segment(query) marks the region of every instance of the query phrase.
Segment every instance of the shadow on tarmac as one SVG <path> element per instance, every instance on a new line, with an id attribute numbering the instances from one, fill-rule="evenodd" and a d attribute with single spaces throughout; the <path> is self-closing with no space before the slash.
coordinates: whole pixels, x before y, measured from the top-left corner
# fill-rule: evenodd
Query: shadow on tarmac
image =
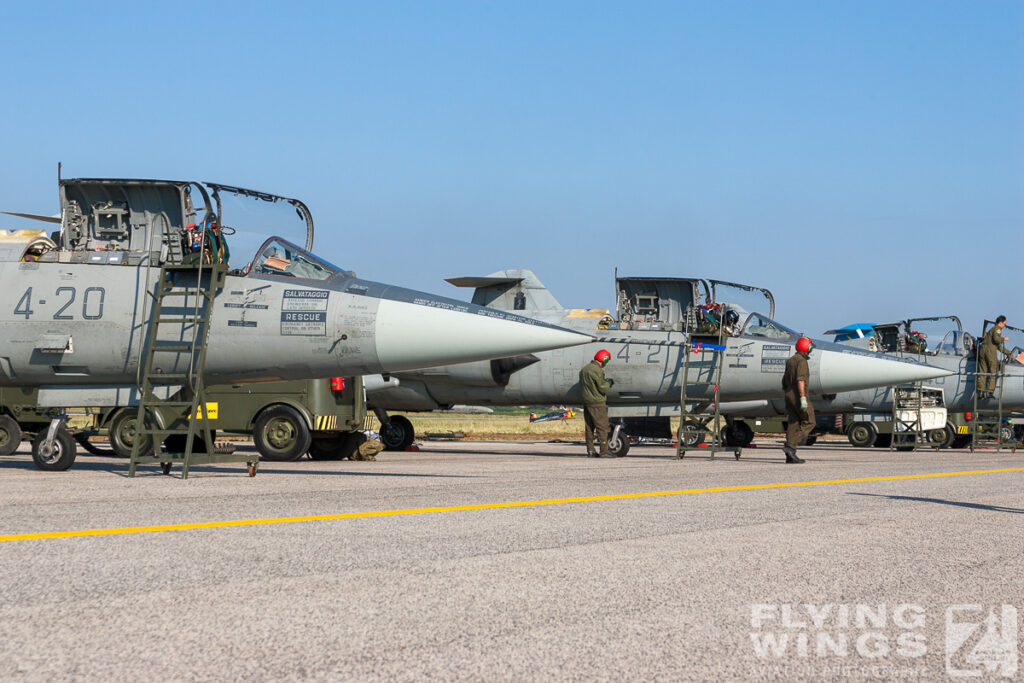
<path id="1" fill-rule="evenodd" d="M 261 470 L 265 475 L 280 474 L 311 474 L 335 476 L 422 478 L 478 478 L 473 475 L 400 473 L 375 471 L 344 471 L 315 469 L 311 467 L 307 469 L 265 469 Z M 87 470 L 97 472 L 106 472 L 119 477 L 128 478 L 128 462 L 104 463 L 76 460 L 68 472 L 76 470 Z M 231 469 L 223 466 L 193 465 L 189 470 L 190 474 L 210 474 L 224 476 L 243 476 L 247 474 L 245 468 Z M 173 478 L 180 478 L 181 466 L 176 464 L 169 475 L 163 475 L 162 471 L 153 465 L 140 465 L 137 470 L 137 477 L 169 476 Z M 32 460 L 12 460 L 0 459 L 0 470 L 12 470 L 17 469 L 43 472 L 37 468 Z M 52 473 L 57 477 L 61 473 Z"/>
<path id="2" fill-rule="evenodd" d="M 878 497 L 887 498 L 893 500 L 901 500 L 934 503 L 953 506 L 1015 514 L 1024 514 L 1024 509 L 1001 506 L 988 505 L 947 500 L 943 499 L 877 494 L 853 492 L 847 492 L 851 495 Z"/>

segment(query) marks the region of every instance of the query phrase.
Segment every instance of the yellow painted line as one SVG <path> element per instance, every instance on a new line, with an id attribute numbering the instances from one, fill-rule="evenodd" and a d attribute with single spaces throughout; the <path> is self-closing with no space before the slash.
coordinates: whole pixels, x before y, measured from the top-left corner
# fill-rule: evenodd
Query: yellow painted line
<path id="1" fill-rule="evenodd" d="M 1024 467 L 1000 469 L 890 476 L 851 479 L 747 485 L 684 490 L 633 493 L 569 498 L 406 509 L 272 518 L 189 523 L 148 526 L 0 535 L 0 542 L 13 541 L 112 535 L 264 525 L 331 520 L 381 517 L 433 513 L 495 509 L 661 497 L 695 494 L 858 483 L 1017 472 L 1024 472 Z"/>

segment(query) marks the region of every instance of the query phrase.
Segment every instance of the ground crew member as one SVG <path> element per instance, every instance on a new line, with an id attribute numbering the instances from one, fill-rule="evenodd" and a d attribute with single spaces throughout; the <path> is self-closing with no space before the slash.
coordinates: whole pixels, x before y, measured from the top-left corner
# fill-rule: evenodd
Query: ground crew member
<path id="1" fill-rule="evenodd" d="M 1005 347 L 1004 342 L 1010 339 L 1002 334 L 1006 324 L 1006 316 L 1001 315 L 996 318 L 996 324 L 985 334 L 980 351 L 977 366 L 978 373 L 990 373 L 977 375 L 976 387 L 978 398 L 993 398 L 997 379 L 995 375 L 999 372 L 999 363 L 998 352 L 1002 351 L 1008 359 L 1010 353 Z"/>
<path id="2" fill-rule="evenodd" d="M 782 382 L 788 421 L 785 444 L 783 448 L 787 464 L 797 464 L 805 461 L 796 455 L 796 450 L 815 427 L 815 417 L 813 407 L 807 397 L 809 378 L 808 358 L 813 348 L 813 341 L 805 336 L 797 340 L 795 354 L 788 359 L 783 376 Z"/>
<path id="3" fill-rule="evenodd" d="M 605 378 L 603 367 L 610 361 L 611 355 L 607 350 L 602 349 L 596 353 L 593 360 L 581 369 L 579 375 L 584 405 L 585 437 L 588 457 L 612 457 L 608 445 L 608 438 L 610 429 L 606 401 L 606 395 L 615 381 Z M 600 451 L 595 451 L 594 446 L 595 433 L 599 447 Z"/>

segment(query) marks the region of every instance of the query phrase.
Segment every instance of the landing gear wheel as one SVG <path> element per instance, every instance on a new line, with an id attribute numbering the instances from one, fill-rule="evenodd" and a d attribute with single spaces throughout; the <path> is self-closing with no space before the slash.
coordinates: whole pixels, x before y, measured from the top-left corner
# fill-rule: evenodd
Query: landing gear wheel
<path id="1" fill-rule="evenodd" d="M 57 430 L 52 443 L 48 448 L 44 444 L 48 431 L 48 427 L 40 431 L 32 441 L 32 457 L 38 467 L 46 471 L 65 471 L 72 465 L 76 456 L 76 448 L 75 441 L 65 427 L 61 426 Z"/>
<path id="2" fill-rule="evenodd" d="M 164 441 L 164 447 L 168 453 L 182 453 L 186 452 L 187 435 L 181 434 L 175 434 L 167 437 Z M 201 433 L 197 430 L 193 437 L 193 453 L 206 453 L 206 445 L 205 440 Z M 211 430 L 211 441 L 215 443 L 216 437 L 216 430 Z"/>
<path id="3" fill-rule="evenodd" d="M 400 451 L 404 450 L 413 443 L 415 435 L 415 431 L 411 422 L 405 416 L 391 416 L 388 424 L 382 423 L 379 432 L 380 439 L 386 450 L 393 451 Z"/>
<path id="4" fill-rule="evenodd" d="M 614 429 L 613 431 L 613 435 L 609 437 L 608 442 L 609 451 L 616 457 L 623 457 L 628 453 L 630 446 L 628 436 L 623 430 L 619 430 L 618 437 L 614 436 Z"/>
<path id="5" fill-rule="evenodd" d="M 948 424 L 943 427 L 931 430 L 926 434 L 927 438 L 928 446 L 941 449 L 948 448 L 952 443 L 954 439 L 954 431 L 951 425 Z"/>
<path id="6" fill-rule="evenodd" d="M 721 429 L 721 440 L 726 446 L 733 447 L 746 447 L 753 441 L 754 433 L 751 427 L 746 423 L 742 421 L 736 421 L 731 425 L 727 425 Z"/>
<path id="7" fill-rule="evenodd" d="M 17 422 L 10 415 L 0 415 L 0 455 L 9 455 L 15 452 L 19 446 L 22 439 L 22 431 Z"/>
<path id="8" fill-rule="evenodd" d="M 346 433 L 323 435 L 314 435 L 309 450 L 311 460 L 340 460 L 352 457 L 360 445 L 361 432 L 344 432 Z"/>
<path id="9" fill-rule="evenodd" d="M 1014 437 L 1014 431 L 1012 427 L 1008 425 L 1003 425 L 1000 429 L 999 435 L 1001 440 L 1004 444 L 1011 443 L 1015 440 Z"/>
<path id="10" fill-rule="evenodd" d="M 101 448 L 97 446 L 89 441 L 89 435 L 82 433 L 78 433 L 72 438 L 90 454 L 100 456 L 106 456 L 115 455 L 114 450 Z"/>
<path id="11" fill-rule="evenodd" d="M 704 428 L 699 422 L 693 421 L 688 421 L 680 425 L 677 436 L 679 443 L 686 448 L 692 448 L 704 443 L 706 433 Z"/>
<path id="12" fill-rule="evenodd" d="M 309 450 L 311 443 L 311 434 L 302 415 L 289 406 L 279 405 L 264 410 L 256 420 L 253 432 L 253 438 L 256 449 L 265 460 L 284 462 L 296 460 Z"/>
<path id="13" fill-rule="evenodd" d="M 137 409 L 128 408 L 119 411 L 111 421 L 108 430 L 111 447 L 113 451 L 118 457 L 127 458 L 131 456 L 132 450 L 137 437 L 138 427 L 137 421 L 138 413 Z M 152 437 L 146 437 L 144 442 L 140 444 L 139 455 L 144 456 L 149 456 L 153 454 L 153 448 Z"/>
<path id="14" fill-rule="evenodd" d="M 342 458 L 337 454 L 342 445 L 342 437 L 337 435 L 329 436 L 312 436 L 311 443 L 308 453 L 311 460 L 336 460 Z"/>
<path id="15" fill-rule="evenodd" d="M 873 446 L 878 438 L 877 430 L 873 424 L 869 422 L 857 422 L 850 426 L 847 433 L 848 440 L 853 447 L 864 448 Z"/>

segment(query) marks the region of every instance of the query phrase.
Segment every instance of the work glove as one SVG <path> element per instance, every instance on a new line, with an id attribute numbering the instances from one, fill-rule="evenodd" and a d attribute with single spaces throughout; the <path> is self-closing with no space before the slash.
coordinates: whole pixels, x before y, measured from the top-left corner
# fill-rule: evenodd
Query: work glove
<path id="1" fill-rule="evenodd" d="M 808 402 L 806 396 L 800 396 L 799 402 L 800 408 L 802 412 L 806 413 L 808 409 Z"/>
<path id="2" fill-rule="evenodd" d="M 607 381 L 609 384 L 609 386 L 613 386 L 615 382 L 615 380 L 611 378 L 608 378 Z"/>

